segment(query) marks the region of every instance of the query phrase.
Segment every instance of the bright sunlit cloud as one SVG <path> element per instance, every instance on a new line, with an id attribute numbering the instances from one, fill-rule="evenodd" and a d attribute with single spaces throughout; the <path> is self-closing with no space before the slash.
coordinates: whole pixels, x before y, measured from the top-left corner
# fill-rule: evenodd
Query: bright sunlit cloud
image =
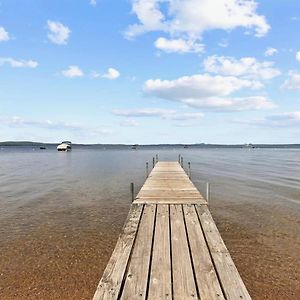
<path id="1" fill-rule="evenodd" d="M 193 52 L 196 53 L 200 53 L 204 51 L 204 47 L 203 44 L 198 43 L 192 40 L 176 39 L 168 39 L 161 37 L 155 41 L 155 47 L 158 49 L 168 53 L 189 53 Z"/>
<path id="2" fill-rule="evenodd" d="M 10 40 L 10 36 L 8 32 L 6 31 L 4 27 L 0 27 L 0 42 L 4 42 Z"/>
<path id="3" fill-rule="evenodd" d="M 120 72 L 117 70 L 113 68 L 109 68 L 106 73 L 102 75 L 102 78 L 105 78 L 111 80 L 118 79 L 116 78 L 120 77 Z"/>
<path id="4" fill-rule="evenodd" d="M 68 69 L 62 71 L 62 75 L 69 78 L 81 77 L 85 75 L 84 74 L 82 70 L 77 66 L 76 65 L 72 65 L 68 67 Z"/>
<path id="5" fill-rule="evenodd" d="M 9 65 L 13 68 L 35 68 L 38 66 L 38 62 L 37 62 L 33 60 L 20 60 L 8 57 L 0 57 L 0 66 L 5 65 L 5 64 Z"/>
<path id="6" fill-rule="evenodd" d="M 278 69 L 274 68 L 274 63 L 270 61 L 265 61 L 259 62 L 256 58 L 252 57 L 245 57 L 238 59 L 232 57 L 216 56 L 208 56 L 204 61 L 204 67 L 206 71 L 219 74 L 233 76 L 240 76 L 257 79 L 258 80 L 266 80 L 271 79 L 280 75 L 281 73 Z"/>
<path id="7" fill-rule="evenodd" d="M 270 57 L 279 52 L 278 51 L 276 48 L 270 47 L 268 48 L 267 48 L 264 54 L 265 56 Z"/>
<path id="8" fill-rule="evenodd" d="M 59 22 L 53 21 L 48 20 L 47 22 L 48 30 L 49 30 L 48 34 L 48 38 L 52 43 L 60 45 L 64 45 L 67 44 L 71 31 L 68 27 Z"/>

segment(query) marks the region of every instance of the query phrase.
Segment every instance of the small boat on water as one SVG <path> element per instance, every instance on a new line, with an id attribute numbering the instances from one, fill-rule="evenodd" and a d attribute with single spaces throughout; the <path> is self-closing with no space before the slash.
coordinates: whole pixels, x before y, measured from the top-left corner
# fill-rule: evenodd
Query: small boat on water
<path id="1" fill-rule="evenodd" d="M 40 146 L 40 150 L 45 150 L 47 148 L 44 146 Z"/>
<path id="2" fill-rule="evenodd" d="M 249 149 L 255 149 L 256 148 L 253 144 L 249 143 L 248 144 L 244 144 L 244 146 L 242 147 Z"/>
<path id="3" fill-rule="evenodd" d="M 71 151 L 72 147 L 71 145 L 73 144 L 69 141 L 63 141 L 62 143 L 57 146 L 57 150 L 60 151 Z"/>

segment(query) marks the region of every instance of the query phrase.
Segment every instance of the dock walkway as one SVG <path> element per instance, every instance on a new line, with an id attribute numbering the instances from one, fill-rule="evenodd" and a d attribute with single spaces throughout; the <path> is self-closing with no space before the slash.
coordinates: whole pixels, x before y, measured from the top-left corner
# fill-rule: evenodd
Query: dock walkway
<path id="1" fill-rule="evenodd" d="M 95 293 L 93 300 L 133 299 L 173 299 L 177 300 L 194 299 L 208 300 L 221 299 L 233 300 L 242 299 L 251 299 L 213 220 L 205 200 L 177 162 L 158 162 L 152 171 L 132 204 L 125 225 Z"/>

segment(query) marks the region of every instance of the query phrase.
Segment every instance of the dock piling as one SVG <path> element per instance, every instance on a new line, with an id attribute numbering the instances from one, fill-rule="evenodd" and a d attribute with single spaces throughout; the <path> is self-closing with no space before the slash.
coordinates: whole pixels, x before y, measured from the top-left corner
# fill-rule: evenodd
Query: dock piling
<path id="1" fill-rule="evenodd" d="M 146 178 L 148 178 L 149 174 L 149 165 L 147 161 L 146 163 Z"/>
<path id="2" fill-rule="evenodd" d="M 206 184 L 206 199 L 209 204 L 210 198 L 210 184 L 208 181 Z"/>
<path id="3" fill-rule="evenodd" d="M 131 188 L 132 203 L 134 200 L 134 184 L 132 181 L 130 186 Z"/>
<path id="4" fill-rule="evenodd" d="M 179 153 L 178 158 L 178 162 L 180 165 L 181 161 L 181 155 Z"/>
<path id="5" fill-rule="evenodd" d="M 156 154 L 156 164 L 158 161 L 158 154 Z"/>
<path id="6" fill-rule="evenodd" d="M 191 178 L 191 164 L 192 163 L 188 162 L 188 174 L 190 180 Z"/>
<path id="7" fill-rule="evenodd" d="M 155 158 L 153 156 L 153 169 L 155 166 Z"/>
<path id="8" fill-rule="evenodd" d="M 183 157 L 181 157 L 181 166 L 183 169 Z"/>

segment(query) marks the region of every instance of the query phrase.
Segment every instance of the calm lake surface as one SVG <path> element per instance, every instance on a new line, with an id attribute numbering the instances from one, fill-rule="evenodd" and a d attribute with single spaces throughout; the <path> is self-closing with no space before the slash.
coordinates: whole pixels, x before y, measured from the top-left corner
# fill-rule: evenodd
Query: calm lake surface
<path id="1" fill-rule="evenodd" d="M 210 181 L 212 190 L 210 208 L 222 236 L 253 299 L 300 299 L 300 150 L 286 149 L 185 149 L 121 150 L 75 149 L 68 153 L 61 153 L 53 149 L 42 150 L 29 148 L 16 148 L 8 147 L 0 150 L 0 299 L 91 299 L 118 237 L 128 212 L 130 204 L 130 182 L 134 182 L 137 192 L 145 180 L 145 162 L 152 164 L 152 157 L 158 154 L 160 160 L 176 160 L 180 152 L 184 158 L 185 165 L 190 160 L 192 168 L 192 181 L 205 195 L 205 182 Z"/>

